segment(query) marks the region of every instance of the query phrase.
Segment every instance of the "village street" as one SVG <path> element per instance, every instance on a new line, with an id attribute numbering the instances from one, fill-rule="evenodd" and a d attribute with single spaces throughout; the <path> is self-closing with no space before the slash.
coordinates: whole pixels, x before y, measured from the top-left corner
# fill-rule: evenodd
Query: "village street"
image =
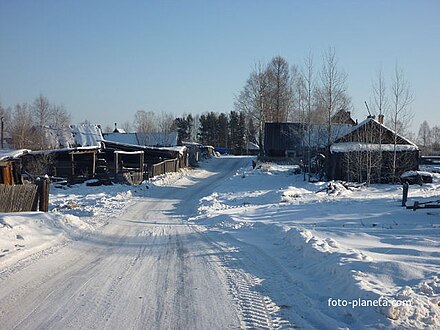
<path id="1" fill-rule="evenodd" d="M 1 215 L 0 220 L 0 329 L 250 329 L 397 328 L 439 329 L 440 316 L 438 302 L 440 283 L 439 273 L 440 257 L 438 253 L 440 220 L 439 213 L 429 209 L 413 211 L 401 207 L 401 185 L 344 186 L 341 182 L 331 182 L 333 188 L 328 190 L 329 182 L 306 182 L 293 165 L 260 163 L 253 170 L 250 157 L 225 156 L 201 162 L 200 167 L 158 177 L 139 186 L 117 185 L 92 187 L 82 184 L 51 189 L 51 212 L 29 212 Z M 439 196 L 440 175 L 435 174 L 435 183 L 410 187 L 410 199 L 417 200 Z M 360 302 L 381 304 L 379 308 L 360 306 Z M 346 301 L 348 306 L 338 305 L 339 300 Z"/>
<path id="2" fill-rule="evenodd" d="M 0 283 L 0 329 L 88 329 L 92 328 L 135 329 L 221 329 L 241 328 L 241 317 L 230 291 L 230 284 L 222 266 L 224 252 L 221 245 L 214 243 L 196 226 L 187 225 L 186 219 L 195 213 L 200 198 L 211 193 L 219 182 L 232 175 L 243 165 L 251 162 L 249 158 L 229 158 L 215 164 L 216 172 L 207 172 L 199 178 L 182 179 L 179 186 L 155 191 L 160 195 L 144 198 L 139 198 L 118 218 L 113 219 L 101 232 L 87 235 L 75 234 L 71 240 L 46 252 L 40 257 L 31 261 L 17 264 L 2 273 Z M 261 306 L 261 315 L 254 314 L 261 326 L 270 325 L 270 317 L 265 306 Z"/>

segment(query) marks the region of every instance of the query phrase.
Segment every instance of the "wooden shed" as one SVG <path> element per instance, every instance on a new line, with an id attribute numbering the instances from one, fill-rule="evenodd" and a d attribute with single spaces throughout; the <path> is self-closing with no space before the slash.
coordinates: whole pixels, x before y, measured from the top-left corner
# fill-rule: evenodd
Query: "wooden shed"
<path id="1" fill-rule="evenodd" d="M 336 140 L 330 147 L 329 171 L 328 175 L 329 179 L 337 179 L 349 181 L 366 182 L 393 182 L 397 181 L 401 174 L 406 171 L 418 169 L 419 155 L 419 148 L 414 143 L 375 120 L 372 116 L 356 126 L 347 134 Z"/>
<path id="2" fill-rule="evenodd" d="M 99 151 L 99 147 L 79 147 L 77 148 L 71 148 L 48 150 L 38 151 L 34 151 L 22 156 L 22 167 L 23 171 L 33 177 L 44 175 L 48 175 L 67 179 L 72 183 L 81 182 L 95 177 L 97 165 L 97 155 Z"/>

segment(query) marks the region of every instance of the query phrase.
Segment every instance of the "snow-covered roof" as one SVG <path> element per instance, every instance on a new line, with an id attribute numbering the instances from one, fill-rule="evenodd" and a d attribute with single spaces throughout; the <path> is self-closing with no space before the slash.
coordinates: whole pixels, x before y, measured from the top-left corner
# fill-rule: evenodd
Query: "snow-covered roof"
<path id="1" fill-rule="evenodd" d="M 361 127 L 366 125 L 370 122 L 374 122 L 376 124 L 381 126 L 392 133 L 392 134 L 396 134 L 397 138 L 398 137 L 410 145 L 412 145 L 416 147 L 418 151 L 418 148 L 416 144 L 398 133 L 395 132 L 395 131 L 383 124 L 382 124 L 375 119 L 371 117 L 369 117 L 357 125 L 353 127 L 353 125 L 351 130 L 342 136 L 344 136 L 350 134 L 355 131 Z"/>
<path id="2" fill-rule="evenodd" d="M 110 141 L 135 145 L 139 145 L 139 143 L 137 137 L 137 133 L 121 133 L 113 132 L 111 133 L 104 133 L 103 136 L 106 141 Z"/>
<path id="3" fill-rule="evenodd" d="M 89 124 L 82 124 L 78 125 L 70 125 L 75 143 L 75 146 L 85 147 L 92 146 L 100 146 L 100 141 L 104 140 L 103 139 L 101 129 L 99 125 Z"/>
<path id="4" fill-rule="evenodd" d="M 183 152 L 188 148 L 185 146 L 163 147 L 146 146 L 136 145 L 125 143 L 116 142 L 112 141 L 103 140 L 101 141 L 105 144 L 109 144 L 115 146 L 134 148 L 134 149 L 147 151 L 150 150 L 154 151 L 155 150 L 159 150 L 170 151 L 179 152 L 183 156 Z"/>
<path id="5" fill-rule="evenodd" d="M 186 141 L 182 141 L 181 144 L 187 146 L 202 146 L 202 144 L 195 142 Z"/>
<path id="6" fill-rule="evenodd" d="M 379 150 L 386 151 L 394 151 L 394 146 L 398 152 L 407 151 L 417 151 L 418 147 L 414 145 L 410 144 L 407 145 L 403 144 L 396 144 L 398 145 L 390 144 L 373 144 L 357 142 L 342 142 L 338 143 L 333 143 L 330 148 L 331 153 L 341 153 L 359 151 L 381 151 Z"/>
<path id="7" fill-rule="evenodd" d="M 68 152 L 78 152 L 97 151 L 100 147 L 98 146 L 91 146 L 87 147 L 79 147 L 65 148 L 55 149 L 43 150 L 29 151 L 29 154 L 36 155 L 43 154 L 45 155 L 53 153 Z"/>
<path id="8" fill-rule="evenodd" d="M 143 133 L 139 132 L 137 133 L 136 133 L 138 141 L 140 145 L 151 146 L 161 146 L 166 147 L 173 146 L 177 146 L 178 140 L 178 133 L 176 132 L 172 132 L 166 133 L 162 132 L 156 133 Z"/>
<path id="9" fill-rule="evenodd" d="M 132 155 L 139 154 L 144 154 L 144 151 L 140 150 L 141 151 L 121 151 L 117 150 L 113 152 L 116 154 Z"/>
<path id="10" fill-rule="evenodd" d="M 157 147 L 156 149 L 162 150 L 166 150 L 175 151 L 179 152 L 180 155 L 183 155 L 185 150 L 188 148 L 185 146 L 176 146 L 174 147 Z"/>
<path id="11" fill-rule="evenodd" d="M 433 177 L 433 174 L 429 172 L 423 171 L 417 171 L 411 170 L 413 171 L 407 171 L 401 174 L 401 178 L 405 178 L 414 176 L 418 176 Z"/>
<path id="12" fill-rule="evenodd" d="M 316 147 L 323 148 L 328 145 L 328 127 L 325 125 L 317 124 L 313 124 L 309 126 L 309 130 L 304 133 L 303 137 L 303 141 L 304 145 L 311 147 Z M 349 124 L 332 124 L 330 133 L 331 135 L 330 141 L 331 143 L 352 131 L 353 126 Z M 310 146 L 309 143 L 309 134 L 310 136 Z"/>
<path id="13" fill-rule="evenodd" d="M 251 150 L 260 150 L 259 146 L 256 144 L 252 142 L 247 142 L 246 147 L 246 149 Z"/>
<path id="14" fill-rule="evenodd" d="M 46 139 L 47 147 L 50 148 L 65 148 L 74 147 L 75 143 L 71 126 L 66 126 L 58 128 L 54 128 L 49 126 L 44 126 L 43 131 Z"/>
<path id="15" fill-rule="evenodd" d="M 10 149 L 0 149 L 0 161 L 3 161 L 16 158 L 21 156 L 31 151 L 27 149 L 12 150 Z"/>

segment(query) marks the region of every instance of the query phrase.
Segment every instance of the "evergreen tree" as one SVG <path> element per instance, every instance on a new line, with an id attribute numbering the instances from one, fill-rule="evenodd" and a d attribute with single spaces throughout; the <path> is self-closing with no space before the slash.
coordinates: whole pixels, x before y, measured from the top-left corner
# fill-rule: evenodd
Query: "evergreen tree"
<path id="1" fill-rule="evenodd" d="M 228 137 L 229 133 L 228 124 L 228 118 L 226 114 L 225 113 L 221 113 L 218 117 L 217 128 L 217 136 L 218 140 L 217 142 L 217 146 L 227 148 L 228 146 Z"/>
<path id="2" fill-rule="evenodd" d="M 238 112 L 234 111 L 231 111 L 229 117 L 229 148 L 231 148 L 233 153 L 237 153 L 239 148 L 239 143 L 240 137 L 239 139 L 240 132 L 239 123 L 240 125 Z"/>
<path id="3" fill-rule="evenodd" d="M 199 120 L 200 124 L 199 131 L 199 142 L 205 145 L 210 145 L 214 146 L 218 145 L 219 140 L 218 137 L 219 133 L 218 124 L 218 116 L 215 112 L 211 112 L 206 114 L 201 115 Z"/>
<path id="4" fill-rule="evenodd" d="M 182 117 L 182 118 L 179 117 L 174 120 L 174 124 L 177 129 L 178 135 L 178 139 L 180 142 L 189 140 L 191 135 L 190 134 L 190 129 L 189 124 L 186 118 Z"/>
<path id="5" fill-rule="evenodd" d="M 237 149 L 239 154 L 243 154 L 246 148 L 246 119 L 244 113 L 240 112 L 239 117 L 239 121 L 237 139 Z"/>
<path id="6" fill-rule="evenodd" d="M 186 118 L 187 126 L 187 140 L 190 141 L 191 141 L 193 133 L 194 125 L 194 119 L 192 115 L 190 114 L 188 114 Z"/>

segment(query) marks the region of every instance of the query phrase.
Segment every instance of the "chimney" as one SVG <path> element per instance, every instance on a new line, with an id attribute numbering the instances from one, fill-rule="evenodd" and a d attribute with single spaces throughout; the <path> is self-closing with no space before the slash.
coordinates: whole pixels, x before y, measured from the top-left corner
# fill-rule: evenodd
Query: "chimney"
<path id="1" fill-rule="evenodd" d="M 378 119 L 379 123 L 383 125 L 384 123 L 384 115 L 382 114 L 381 113 L 378 117 Z"/>

